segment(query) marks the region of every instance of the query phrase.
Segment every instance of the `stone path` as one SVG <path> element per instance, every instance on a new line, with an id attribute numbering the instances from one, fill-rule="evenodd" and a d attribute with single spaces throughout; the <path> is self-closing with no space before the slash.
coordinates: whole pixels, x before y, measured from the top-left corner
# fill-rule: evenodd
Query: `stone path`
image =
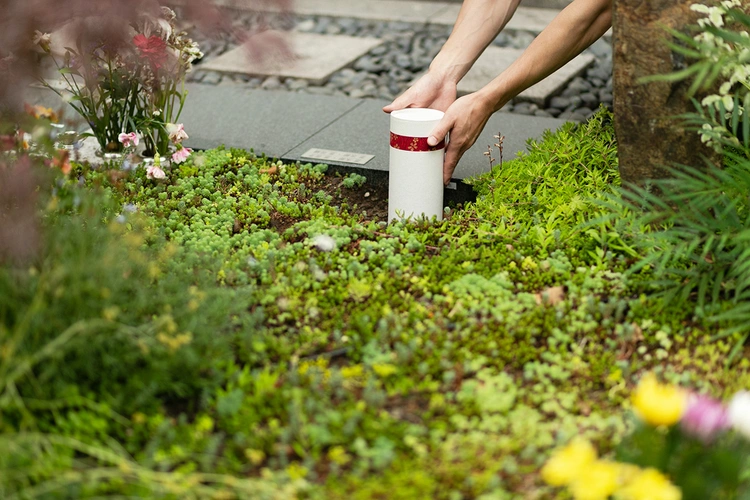
<path id="1" fill-rule="evenodd" d="M 515 61 L 522 54 L 524 50 L 495 47 L 488 47 L 457 86 L 459 95 L 463 95 L 477 91 L 486 85 Z M 591 54 L 581 54 L 547 78 L 530 87 L 518 95 L 516 99 L 532 102 L 542 106 L 554 95 L 560 91 L 568 82 L 581 73 L 589 66 L 594 63 L 595 59 Z"/>
<path id="2" fill-rule="evenodd" d="M 250 74 L 254 76 L 276 76 L 284 78 L 304 79 L 313 84 L 322 84 L 334 73 L 382 43 L 381 39 L 293 32 L 287 39 L 295 56 L 292 60 L 282 58 L 269 58 L 265 64 L 252 64 L 245 49 L 240 46 L 214 59 L 201 64 L 201 69 L 238 74 Z"/>

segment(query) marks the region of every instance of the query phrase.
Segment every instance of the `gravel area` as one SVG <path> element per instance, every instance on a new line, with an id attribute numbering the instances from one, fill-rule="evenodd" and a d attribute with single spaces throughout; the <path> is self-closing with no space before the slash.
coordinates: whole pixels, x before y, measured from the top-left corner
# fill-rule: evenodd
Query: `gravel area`
<path id="1" fill-rule="evenodd" d="M 349 67 L 336 72 L 324 85 L 312 85 L 304 80 L 277 77 L 257 78 L 239 74 L 225 74 L 201 70 L 199 61 L 188 78 L 189 81 L 220 85 L 243 85 L 248 87 L 326 95 L 341 95 L 359 98 L 378 98 L 390 100 L 404 91 L 415 78 L 425 71 L 450 34 L 450 26 L 377 21 L 321 16 L 293 16 L 281 18 L 263 18 L 273 28 L 325 34 L 381 38 L 385 42 L 358 59 Z M 575 78 L 557 95 L 548 100 L 545 107 L 516 99 L 505 106 L 501 111 L 520 114 L 562 118 L 575 121 L 582 121 L 590 117 L 599 106 L 612 107 L 612 48 L 608 40 L 600 39 L 586 51 L 596 57 L 596 62 L 581 76 Z M 236 46 L 227 39 L 208 39 L 197 33 L 190 33 L 205 53 L 204 60 L 218 56 Z M 527 47 L 535 37 L 529 32 L 503 32 L 492 43 L 497 46 L 521 49 Z M 238 12 L 237 17 L 239 25 L 251 26 L 258 21 L 257 14 Z"/>

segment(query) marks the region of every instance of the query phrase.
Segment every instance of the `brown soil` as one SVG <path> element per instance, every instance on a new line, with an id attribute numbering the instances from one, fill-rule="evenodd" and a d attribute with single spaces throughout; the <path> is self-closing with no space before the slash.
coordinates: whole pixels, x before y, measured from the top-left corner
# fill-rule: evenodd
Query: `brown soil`
<path id="1" fill-rule="evenodd" d="M 361 187 L 347 188 L 342 186 L 343 178 L 336 176 L 328 175 L 323 180 L 321 187 L 326 193 L 333 197 L 332 204 L 338 206 L 346 206 L 349 213 L 362 214 L 365 220 L 370 220 L 387 222 L 388 212 L 388 184 L 377 184 L 367 181 Z"/>

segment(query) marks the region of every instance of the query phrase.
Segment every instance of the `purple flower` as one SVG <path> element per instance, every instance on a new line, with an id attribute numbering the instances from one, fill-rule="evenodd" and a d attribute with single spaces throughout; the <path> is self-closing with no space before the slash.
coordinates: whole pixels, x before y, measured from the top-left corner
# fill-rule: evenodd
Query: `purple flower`
<path id="1" fill-rule="evenodd" d="M 682 429 L 687 433 L 696 437 L 705 442 L 711 441 L 716 434 L 721 431 L 727 429 L 730 425 L 727 410 L 720 402 L 703 395 L 691 394 L 688 399 L 686 410 L 682 417 L 681 422 Z"/>

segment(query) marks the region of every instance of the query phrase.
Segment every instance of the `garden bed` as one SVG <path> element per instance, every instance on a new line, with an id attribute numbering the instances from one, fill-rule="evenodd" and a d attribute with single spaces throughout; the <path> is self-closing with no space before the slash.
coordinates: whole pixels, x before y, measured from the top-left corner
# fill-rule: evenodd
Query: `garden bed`
<path id="1" fill-rule="evenodd" d="M 45 257 L 29 267 L 2 267 L 0 289 L 8 299 L 0 308 L 6 329 L 25 341 L 12 344 L 19 374 L 12 383 L 23 399 L 7 399 L 0 428 L 11 452 L 0 458 L 0 468 L 25 467 L 0 481 L 0 494 L 62 480 L 70 498 L 108 494 L 204 498 L 220 494 L 245 498 L 553 498 L 561 493 L 542 482 L 538 472 L 554 448 L 577 436 L 589 437 L 606 456 L 634 423 L 628 411 L 631 388 L 644 372 L 654 371 L 667 380 L 724 397 L 750 384 L 750 365 L 745 358 L 728 371 L 723 368 L 734 339 L 709 341 L 720 327 L 642 293 L 647 272 L 625 275 L 637 258 L 627 244 L 634 235 L 616 232 L 600 204 L 618 183 L 614 134 L 606 113 L 578 126 L 569 125 L 530 148 L 530 154 L 502 165 L 476 181 L 479 198 L 443 221 L 385 224 L 387 188 L 327 174 L 325 165 L 286 165 L 239 150 L 218 149 L 195 154 L 160 180 L 148 179 L 142 170 L 125 174 L 78 165 L 44 197 Z M 61 401 L 51 407 L 38 401 Z"/>

